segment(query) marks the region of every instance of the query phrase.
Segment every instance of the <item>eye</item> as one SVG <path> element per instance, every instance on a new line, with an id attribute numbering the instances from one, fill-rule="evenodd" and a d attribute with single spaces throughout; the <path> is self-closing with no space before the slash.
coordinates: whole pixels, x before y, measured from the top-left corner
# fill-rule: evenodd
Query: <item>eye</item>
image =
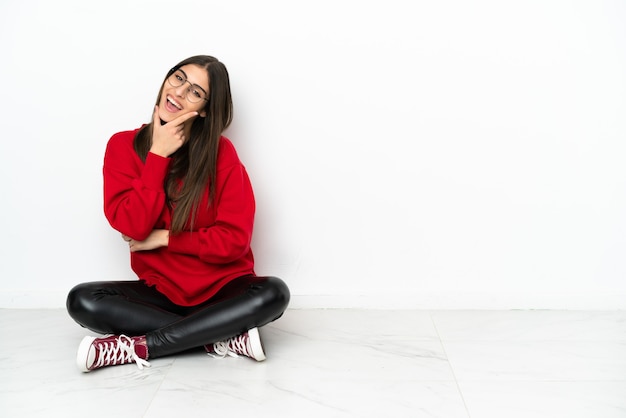
<path id="1" fill-rule="evenodd" d="M 176 80 L 182 83 L 185 79 L 179 74 L 175 74 L 175 76 Z"/>
<path id="2" fill-rule="evenodd" d="M 198 89 L 192 87 L 191 92 L 196 98 L 201 99 L 202 97 L 202 95 Z"/>

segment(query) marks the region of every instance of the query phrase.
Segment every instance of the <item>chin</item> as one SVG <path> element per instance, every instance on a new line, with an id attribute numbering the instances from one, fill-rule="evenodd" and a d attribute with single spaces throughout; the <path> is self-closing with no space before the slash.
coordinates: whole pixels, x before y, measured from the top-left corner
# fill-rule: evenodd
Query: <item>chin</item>
<path id="1" fill-rule="evenodd" d="M 173 120 L 174 119 L 172 115 L 171 115 L 166 112 L 159 111 L 159 117 L 163 124 L 167 123 Z"/>

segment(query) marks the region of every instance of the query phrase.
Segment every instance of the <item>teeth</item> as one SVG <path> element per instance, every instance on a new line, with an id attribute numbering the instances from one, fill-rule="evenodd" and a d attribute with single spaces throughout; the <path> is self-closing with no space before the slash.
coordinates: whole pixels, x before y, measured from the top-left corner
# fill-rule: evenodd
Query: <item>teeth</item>
<path id="1" fill-rule="evenodd" d="M 173 105 L 180 110 L 182 110 L 182 107 L 178 104 L 168 97 L 167 96 L 167 101 L 168 101 Z"/>

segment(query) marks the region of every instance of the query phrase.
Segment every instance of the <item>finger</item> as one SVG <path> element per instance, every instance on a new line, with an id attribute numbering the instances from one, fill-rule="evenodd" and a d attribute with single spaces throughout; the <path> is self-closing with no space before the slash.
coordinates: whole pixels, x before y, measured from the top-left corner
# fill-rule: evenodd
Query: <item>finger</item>
<path id="1" fill-rule="evenodd" d="M 123 234 L 122 235 L 122 239 L 123 237 L 124 241 L 128 242 L 132 239 L 130 237 Z"/>
<path id="2" fill-rule="evenodd" d="M 154 109 L 153 116 L 153 125 L 156 126 L 160 126 L 160 122 L 159 111 L 158 105 L 156 105 Z"/>
<path id="3" fill-rule="evenodd" d="M 190 112 L 180 116 L 168 123 L 176 126 L 181 125 L 188 120 L 198 115 L 198 112 Z"/>

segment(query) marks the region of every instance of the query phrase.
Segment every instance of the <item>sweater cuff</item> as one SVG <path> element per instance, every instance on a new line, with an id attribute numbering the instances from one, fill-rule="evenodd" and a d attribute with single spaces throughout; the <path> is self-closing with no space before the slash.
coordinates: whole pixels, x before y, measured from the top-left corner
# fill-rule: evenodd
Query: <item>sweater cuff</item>
<path id="1" fill-rule="evenodd" d="M 164 181 L 168 171 L 171 160 L 172 159 L 159 156 L 150 152 L 147 155 L 145 165 L 142 174 L 142 181 L 145 187 L 153 190 L 162 191 L 164 187 Z"/>

